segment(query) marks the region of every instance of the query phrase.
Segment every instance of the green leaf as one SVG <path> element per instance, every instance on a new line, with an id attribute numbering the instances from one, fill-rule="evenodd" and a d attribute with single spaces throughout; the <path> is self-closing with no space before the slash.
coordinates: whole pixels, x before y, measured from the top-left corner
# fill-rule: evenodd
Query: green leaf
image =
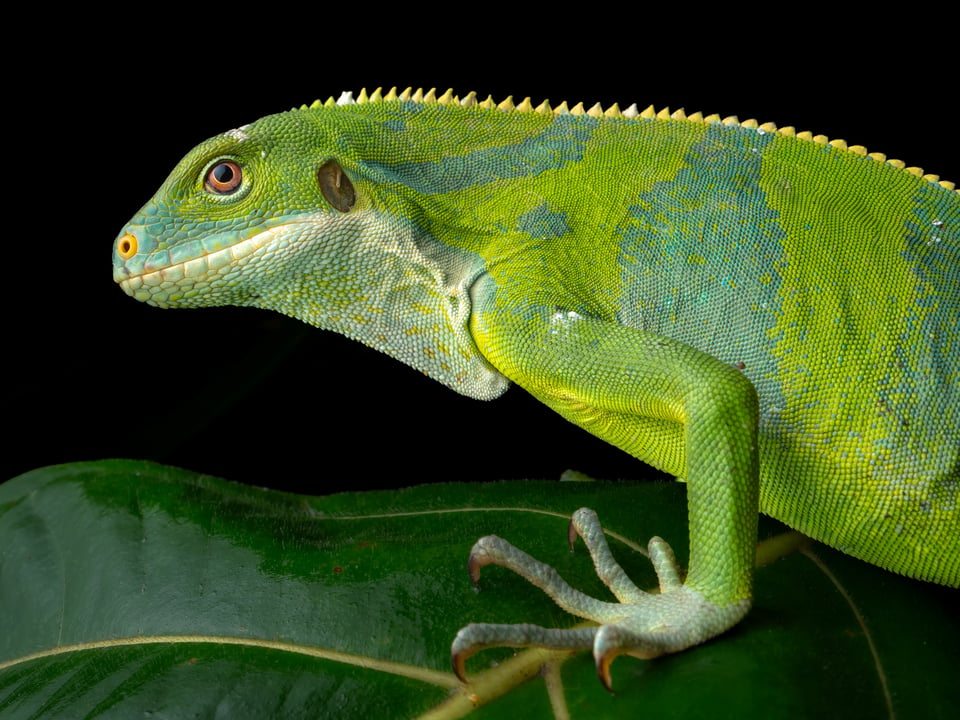
<path id="1" fill-rule="evenodd" d="M 953 717 L 958 703 L 955 674 L 959 632 L 953 614 L 957 592 L 902 579 L 819 546 L 791 554 L 757 572 L 755 610 L 736 629 L 703 646 L 652 662 L 623 657 L 612 666 L 616 695 L 602 690 L 589 656 L 488 649 L 468 661 L 471 684 L 462 686 L 449 670 L 449 645 L 457 629 L 471 621 L 534 622 L 552 627 L 576 624 L 537 590 L 503 568 L 485 567 L 479 593 L 471 587 L 465 567 L 470 546 L 481 535 L 497 533 L 548 563 L 585 592 L 608 598 L 582 549 L 571 556 L 566 547 L 567 517 L 582 504 L 595 508 L 611 534 L 611 548 L 639 584 L 656 585 L 649 563 L 629 545 L 660 533 L 685 557 L 685 493 L 682 485 L 573 482 L 530 482 L 423 486 L 397 491 L 309 497 L 257 489 L 146 462 L 109 461 L 48 467 L 0 485 L 0 716 L 7 718 L 407 718 L 474 718 L 765 717 Z"/>

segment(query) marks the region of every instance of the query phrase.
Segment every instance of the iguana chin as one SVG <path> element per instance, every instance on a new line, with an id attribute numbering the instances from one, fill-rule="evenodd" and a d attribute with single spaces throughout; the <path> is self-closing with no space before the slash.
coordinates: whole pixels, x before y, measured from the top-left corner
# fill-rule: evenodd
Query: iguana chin
<path id="1" fill-rule="evenodd" d="M 495 536 L 478 540 L 471 554 L 471 575 L 487 562 L 507 566 L 542 588 L 571 613 L 596 621 L 600 627 L 555 631 L 531 626 L 469 625 L 453 641 L 453 659 L 461 678 L 465 657 L 488 645 L 592 648 L 601 679 L 610 687 L 609 662 L 622 652 L 649 658 L 695 645 L 730 628 L 748 611 L 758 508 L 819 540 L 889 570 L 952 586 L 960 585 L 960 200 L 953 185 L 856 146 L 768 124 L 647 110 L 486 101 L 446 93 L 378 91 L 275 114 L 208 140 L 190 152 L 115 241 L 115 278 L 129 295 L 161 307 L 240 305 L 272 309 L 356 339 L 401 360 L 465 395 L 491 400 L 515 382 L 575 424 L 688 483 L 690 558 L 685 578 L 664 540 L 650 540 L 650 556 L 660 581 L 659 595 L 637 589 L 611 557 L 595 514 L 583 508 L 574 514 L 570 531 L 583 537 L 601 576 L 620 603 L 601 602 L 573 590 L 552 570 Z"/>

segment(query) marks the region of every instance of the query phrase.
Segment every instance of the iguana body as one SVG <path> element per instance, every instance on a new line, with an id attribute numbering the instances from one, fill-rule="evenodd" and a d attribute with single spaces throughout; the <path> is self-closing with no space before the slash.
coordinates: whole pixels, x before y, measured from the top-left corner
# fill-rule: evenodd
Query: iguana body
<path id="1" fill-rule="evenodd" d="M 594 644 L 601 672 L 620 651 L 650 656 L 692 645 L 733 625 L 749 607 L 757 502 L 761 510 L 834 547 L 894 571 L 949 585 L 960 585 L 960 197 L 950 185 L 862 150 L 772 126 L 695 116 L 540 107 L 504 105 L 393 91 L 274 115 L 205 142 L 192 151 L 116 241 L 115 277 L 130 295 L 160 306 L 246 305 L 273 309 L 370 344 L 469 396 L 490 400 L 514 382 L 578 425 L 651 464 L 689 481 L 690 573 L 682 584 L 667 550 L 655 545 L 662 595 L 640 595 L 604 561 L 595 521 L 583 514 L 576 524 L 622 604 L 591 610 L 582 596 L 560 604 L 609 626 L 569 641 Z M 454 648 L 459 659 L 488 643 L 568 645 L 548 632 L 480 627 Z M 566 592 L 508 546 L 480 541 L 473 562 L 500 561 L 533 578 L 555 596 Z M 681 614 L 687 630 L 663 630 L 666 618 Z"/>

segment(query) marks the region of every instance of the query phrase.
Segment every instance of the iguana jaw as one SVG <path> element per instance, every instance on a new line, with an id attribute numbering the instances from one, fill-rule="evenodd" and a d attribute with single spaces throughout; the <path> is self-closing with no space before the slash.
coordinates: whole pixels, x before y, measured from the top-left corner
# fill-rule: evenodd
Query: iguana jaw
<path id="1" fill-rule="evenodd" d="M 209 305 L 209 301 L 190 301 L 199 294 L 198 286 L 208 292 L 236 285 L 243 273 L 246 258 L 256 253 L 275 252 L 289 246 L 293 226 L 310 224 L 309 219 L 298 222 L 289 222 L 266 229 L 259 229 L 245 237 L 237 237 L 236 233 L 209 235 L 187 244 L 138 256 L 135 249 L 144 245 L 144 235 L 138 227 L 127 228 L 117 240 L 115 247 L 114 279 L 129 296 L 158 307 L 190 307 Z M 126 263 L 119 259 L 128 254 Z"/>
<path id="2" fill-rule="evenodd" d="M 345 225 L 343 216 L 320 213 L 273 221 L 274 227 L 227 231 L 153 250 L 157 243 L 137 223 L 130 223 L 116 241 L 114 278 L 128 295 L 155 306 L 192 308 L 225 305 L 263 307 L 296 317 L 314 326 L 338 332 L 395 357 L 462 394 L 487 400 L 503 393 L 510 382 L 487 362 L 476 346 L 468 328 L 475 300 L 474 286 L 483 275 L 479 261 L 468 253 L 435 257 L 423 250 L 425 242 L 414 241 L 410 229 L 388 224 L 371 213 L 354 215 Z"/>

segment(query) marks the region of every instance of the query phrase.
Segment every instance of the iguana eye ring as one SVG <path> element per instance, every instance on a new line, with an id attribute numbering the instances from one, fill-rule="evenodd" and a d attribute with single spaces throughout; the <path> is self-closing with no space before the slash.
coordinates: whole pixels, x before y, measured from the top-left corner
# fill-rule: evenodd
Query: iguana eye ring
<path id="1" fill-rule="evenodd" d="M 239 164 L 231 160 L 223 160 L 212 166 L 207 173 L 204 184 L 204 188 L 213 194 L 224 195 L 233 194 L 242 184 L 242 170 Z"/>

